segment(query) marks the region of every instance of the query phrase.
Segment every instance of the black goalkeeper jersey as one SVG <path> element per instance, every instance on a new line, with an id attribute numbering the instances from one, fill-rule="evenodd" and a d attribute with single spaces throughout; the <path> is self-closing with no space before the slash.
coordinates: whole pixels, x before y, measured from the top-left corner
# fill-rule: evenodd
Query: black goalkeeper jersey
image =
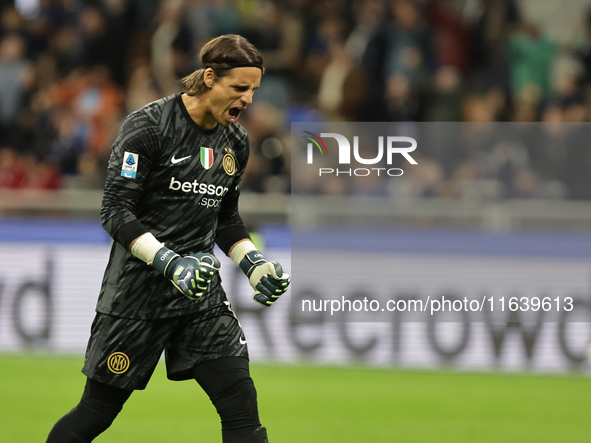
<path id="1" fill-rule="evenodd" d="M 188 299 L 157 271 L 131 254 L 129 244 L 136 238 L 146 232 L 150 232 L 168 247 L 181 255 L 203 252 L 212 253 L 216 241 L 225 253 L 232 244 L 249 236 L 238 212 L 239 182 L 247 163 L 249 146 L 246 131 L 237 122 L 225 127 L 219 124 L 212 130 L 204 130 L 192 120 L 181 99 L 181 94 L 175 94 L 147 105 L 126 118 L 112 147 L 101 212 L 102 224 L 114 240 L 98 300 L 97 311 L 125 318 L 152 319 L 190 314 L 222 302 L 225 297 L 218 274 L 213 278 L 209 290 L 197 301 Z"/>

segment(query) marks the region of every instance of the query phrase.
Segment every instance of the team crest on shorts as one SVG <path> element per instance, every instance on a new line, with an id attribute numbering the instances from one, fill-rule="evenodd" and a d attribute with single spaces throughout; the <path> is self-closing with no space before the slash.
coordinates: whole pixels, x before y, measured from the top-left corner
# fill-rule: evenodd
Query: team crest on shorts
<path id="1" fill-rule="evenodd" d="M 223 166 L 226 173 L 231 176 L 235 174 L 235 169 L 236 169 L 234 156 L 232 154 L 226 153 L 223 158 Z"/>
<path id="2" fill-rule="evenodd" d="M 201 147 L 200 155 L 201 163 L 205 169 L 210 169 L 213 164 L 214 160 L 213 153 L 213 149 L 205 147 Z"/>
<path id="3" fill-rule="evenodd" d="M 107 360 L 107 366 L 110 371 L 116 374 L 120 374 L 124 373 L 129 369 L 130 363 L 129 357 L 125 354 L 121 352 L 115 352 L 110 355 Z"/>

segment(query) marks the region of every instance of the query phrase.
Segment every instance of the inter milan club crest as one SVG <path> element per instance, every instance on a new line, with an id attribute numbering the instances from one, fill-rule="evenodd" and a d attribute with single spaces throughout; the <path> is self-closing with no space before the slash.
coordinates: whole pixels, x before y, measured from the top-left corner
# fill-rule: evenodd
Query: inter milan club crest
<path id="1" fill-rule="evenodd" d="M 205 169 L 210 169 L 213 164 L 214 160 L 213 153 L 213 149 L 205 147 L 201 147 L 200 155 L 201 161 L 201 163 Z"/>
<path id="2" fill-rule="evenodd" d="M 226 147 L 225 149 L 226 153 L 223 158 L 223 166 L 226 173 L 231 176 L 234 175 L 235 171 L 235 161 L 234 156 L 230 153 L 231 149 Z"/>
<path id="3" fill-rule="evenodd" d="M 124 373 L 129 369 L 130 363 L 129 357 L 125 354 L 121 352 L 115 352 L 108 357 L 107 362 L 108 369 L 112 372 L 116 374 L 120 374 Z"/>

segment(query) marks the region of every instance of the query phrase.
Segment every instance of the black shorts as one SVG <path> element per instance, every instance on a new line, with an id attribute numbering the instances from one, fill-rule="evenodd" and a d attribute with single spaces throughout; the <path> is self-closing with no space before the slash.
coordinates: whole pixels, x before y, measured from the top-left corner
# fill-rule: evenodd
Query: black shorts
<path id="1" fill-rule="evenodd" d="M 115 387 L 127 389 L 143 389 L 144 390 L 164 350 L 168 377 L 172 380 L 184 380 L 192 378 L 190 374 L 192 368 L 200 363 L 225 357 L 238 356 L 248 358 L 248 352 L 242 328 L 227 301 L 199 313 L 186 316 L 152 320 L 137 320 L 115 317 L 105 314 L 97 313 L 91 328 L 91 334 L 86 353 L 85 362 L 82 372 L 91 379 Z"/>

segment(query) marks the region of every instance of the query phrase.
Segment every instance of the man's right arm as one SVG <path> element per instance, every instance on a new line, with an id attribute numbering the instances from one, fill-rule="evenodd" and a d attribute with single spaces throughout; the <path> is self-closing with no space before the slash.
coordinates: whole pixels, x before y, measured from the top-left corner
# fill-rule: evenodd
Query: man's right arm
<path id="1" fill-rule="evenodd" d="M 153 267 L 169 279 L 178 290 L 191 299 L 197 299 L 206 291 L 214 274 L 219 271 L 221 264 L 217 258 L 211 254 L 196 254 L 192 256 L 182 257 L 157 240 L 136 216 L 137 205 L 144 192 L 144 186 L 148 179 L 152 164 L 152 159 L 158 157 L 160 142 L 155 130 L 145 114 L 135 112 L 125 120 L 113 145 L 109 163 L 108 172 L 101 210 L 101 218 L 104 227 L 113 239 L 130 251 L 136 257 Z"/>
<path id="2" fill-rule="evenodd" d="M 152 158 L 156 157 L 159 146 L 159 141 L 156 133 L 145 114 L 136 112 L 126 118 L 113 145 L 109 159 L 107 176 L 101 209 L 101 219 L 103 226 L 113 239 L 128 249 L 133 241 L 149 230 L 139 221 L 136 215 L 136 209 L 143 192 L 152 164 Z"/>

